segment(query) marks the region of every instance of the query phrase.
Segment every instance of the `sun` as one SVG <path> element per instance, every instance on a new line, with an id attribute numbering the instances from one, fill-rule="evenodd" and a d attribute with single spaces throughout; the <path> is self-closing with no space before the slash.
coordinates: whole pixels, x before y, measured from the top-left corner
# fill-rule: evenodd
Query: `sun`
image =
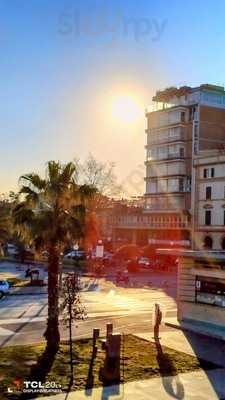
<path id="1" fill-rule="evenodd" d="M 112 117 L 120 122 L 127 124 L 135 122 L 142 115 L 142 111 L 141 107 L 136 99 L 130 95 L 122 95 L 114 98 L 112 102 Z"/>

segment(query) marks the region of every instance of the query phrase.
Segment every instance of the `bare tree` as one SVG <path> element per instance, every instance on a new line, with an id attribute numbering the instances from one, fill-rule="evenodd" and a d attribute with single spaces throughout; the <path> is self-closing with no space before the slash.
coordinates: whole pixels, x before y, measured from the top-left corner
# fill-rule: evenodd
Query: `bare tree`
<path id="1" fill-rule="evenodd" d="M 78 160 L 80 178 L 85 184 L 92 185 L 97 188 L 100 194 L 107 197 L 118 196 L 120 195 L 122 190 L 120 185 L 117 182 L 117 178 L 115 174 L 115 164 L 112 162 L 103 162 L 97 161 L 95 157 L 90 153 L 84 162 L 82 163 Z"/>
<path id="2" fill-rule="evenodd" d="M 69 338 L 70 354 L 70 358 L 71 376 L 73 379 L 73 351 L 72 330 L 72 326 L 75 321 L 84 319 L 86 314 L 85 309 L 81 301 L 80 294 L 80 285 L 79 276 L 76 273 L 70 274 L 63 279 L 62 292 L 62 296 L 63 298 L 60 309 L 62 311 L 64 318 L 64 322 L 69 329 Z"/>

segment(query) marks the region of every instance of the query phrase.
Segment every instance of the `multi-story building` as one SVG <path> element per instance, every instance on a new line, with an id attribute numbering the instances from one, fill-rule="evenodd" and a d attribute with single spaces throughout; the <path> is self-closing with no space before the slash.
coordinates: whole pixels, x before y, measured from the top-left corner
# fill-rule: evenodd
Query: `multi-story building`
<path id="1" fill-rule="evenodd" d="M 217 149 L 225 144 L 225 91 L 223 87 L 208 85 L 203 85 L 193 88 L 189 87 L 171 88 L 157 92 L 153 99 L 153 108 L 146 111 L 147 124 L 146 167 L 146 191 L 145 195 L 146 201 L 146 212 L 149 216 L 148 236 L 150 241 L 159 242 L 169 240 L 191 240 L 191 216 L 194 217 L 195 200 L 192 189 L 195 185 L 194 176 L 193 158 L 200 150 Z"/>
<path id="2" fill-rule="evenodd" d="M 225 151 L 201 151 L 194 161 L 195 174 L 196 178 L 195 193 L 195 209 L 193 222 L 194 234 L 194 247 L 197 249 L 206 249 L 221 250 L 225 251 Z"/>

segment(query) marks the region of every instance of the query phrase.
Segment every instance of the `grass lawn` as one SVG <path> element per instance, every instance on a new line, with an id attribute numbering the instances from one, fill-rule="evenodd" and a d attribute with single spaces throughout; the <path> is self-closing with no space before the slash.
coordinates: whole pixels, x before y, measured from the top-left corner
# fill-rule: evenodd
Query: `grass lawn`
<path id="1" fill-rule="evenodd" d="M 158 376 L 174 375 L 181 373 L 195 370 L 200 368 L 205 369 L 212 369 L 218 367 L 212 363 L 200 360 L 192 356 L 164 347 L 157 351 L 156 345 L 127 334 L 124 338 L 124 344 L 121 353 L 120 372 L 121 370 L 121 381 L 125 382 L 150 378 Z M 17 379 L 26 380 L 41 380 L 37 373 L 45 373 L 45 381 L 61 384 L 64 391 L 68 389 L 70 378 L 69 351 L 68 344 L 62 343 L 49 371 L 43 371 L 47 367 L 48 361 L 44 360 L 41 368 L 37 369 L 37 361 L 44 351 L 44 344 L 37 345 L 6 347 L 0 349 L 0 384 L 1 388 L 0 393 L 6 392 L 4 394 L 0 394 L 0 399 L 16 399 L 20 397 L 19 393 L 10 394 L 6 393 L 7 387 L 16 388 L 13 382 Z M 77 362 L 74 368 L 74 382 L 71 390 L 83 389 L 86 387 L 92 352 L 92 342 L 89 338 L 74 342 L 74 358 Z M 104 364 L 105 352 L 101 350 L 101 345 L 99 342 L 97 355 L 94 361 L 92 373 L 94 386 L 101 386 L 102 384 L 99 374 L 100 369 Z"/>

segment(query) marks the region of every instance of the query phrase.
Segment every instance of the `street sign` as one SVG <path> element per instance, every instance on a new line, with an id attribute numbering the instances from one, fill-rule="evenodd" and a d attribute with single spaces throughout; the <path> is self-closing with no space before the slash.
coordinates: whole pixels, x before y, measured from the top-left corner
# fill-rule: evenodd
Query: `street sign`
<path id="1" fill-rule="evenodd" d="M 104 246 L 102 244 L 98 244 L 96 247 L 96 257 L 99 258 L 103 258 L 104 252 Z"/>

